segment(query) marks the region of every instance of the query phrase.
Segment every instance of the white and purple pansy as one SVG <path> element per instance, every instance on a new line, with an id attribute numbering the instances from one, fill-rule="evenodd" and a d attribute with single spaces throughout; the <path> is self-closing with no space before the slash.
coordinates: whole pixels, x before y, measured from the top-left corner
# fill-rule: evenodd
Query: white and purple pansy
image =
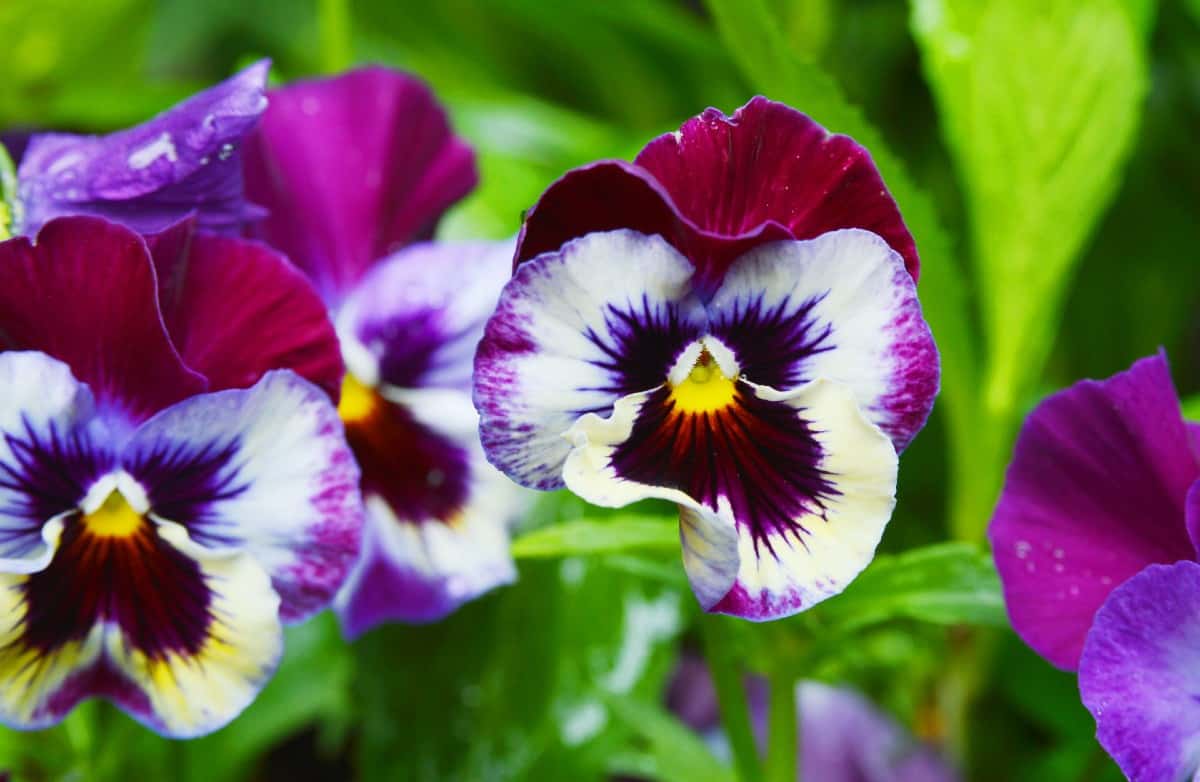
<path id="1" fill-rule="evenodd" d="M 589 234 L 519 265 L 490 321 L 476 357 L 475 395 L 484 447 L 491 462 L 522 485 L 543 489 L 567 487 L 595 505 L 619 506 L 652 496 L 679 504 L 683 558 L 694 592 L 705 609 L 760 620 L 790 615 L 839 592 L 870 561 L 894 506 L 898 454 L 924 423 L 937 389 L 938 356 L 902 258 L 876 234 L 850 228 L 803 241 L 787 240 L 763 244 L 731 262 L 711 292 L 713 281 L 661 237 L 625 230 Z"/>
<path id="2" fill-rule="evenodd" d="M 1097 721 L 1097 739 L 1133 782 L 1170 782 L 1193 778 L 1200 770 L 1200 543 L 1200 458 L 1195 425 L 1184 420 L 1164 355 L 1138 360 L 1131 368 L 1103 381 L 1083 381 L 1042 401 L 1023 426 L 989 532 L 1012 626 L 1033 649 L 1058 667 L 1078 670 L 1081 699 Z"/>
<path id="3" fill-rule="evenodd" d="M 463 603 L 516 578 L 508 547 L 508 528 L 523 506 L 521 491 L 485 461 L 478 440 L 478 419 L 469 399 L 473 353 L 511 267 L 512 242 L 426 243 L 442 213 L 476 184 L 474 153 L 451 130 L 445 113 L 426 86 L 405 74 L 370 66 L 330 79 L 298 82 L 270 93 L 270 106 L 246 147 L 246 184 L 249 197 L 270 210 L 253 232 L 284 252 L 310 277 L 334 315 L 348 371 L 339 409 L 361 471 L 367 518 L 362 553 L 335 605 L 346 634 L 352 638 L 386 621 L 426 622 L 440 619 Z"/>
<path id="4" fill-rule="evenodd" d="M 260 216 L 262 211 L 244 201 L 241 146 L 268 104 L 264 93 L 270 62 L 262 60 L 219 84 L 192 97 L 143 124 L 100 137 L 62 133 L 32 134 L 19 160 L 18 191 L 21 220 L 14 233 L 32 236 L 49 220 L 57 216 L 86 214 L 104 217 L 146 234 L 162 231 L 192 213 L 201 229 L 232 235 Z"/>
<path id="5" fill-rule="evenodd" d="M 713 108 L 649 144 L 632 164 L 610 160 L 572 171 L 553 184 L 531 211 L 520 237 L 514 273 L 477 353 L 475 395 L 487 457 L 516 482 L 542 490 L 566 486 L 593 503 L 616 506 L 650 496 L 679 504 L 684 564 L 702 607 L 762 621 L 795 613 L 841 590 L 870 560 L 893 508 L 898 454 L 924 425 L 939 387 L 938 355 L 916 297 L 917 256 L 910 236 L 865 149 L 782 104 L 756 97 L 729 118 Z"/>
<path id="6" fill-rule="evenodd" d="M 357 551 L 362 521 L 357 472 L 331 398 L 341 374 L 333 331 L 313 290 L 283 259 L 257 244 L 190 233 L 187 224 L 148 243 L 127 228 L 94 217 L 66 217 L 47 222 L 34 242 L 21 237 L 0 244 L 0 444 L 0 696 L 0 723 L 26 729 L 54 724 L 84 698 L 104 696 L 153 729 L 177 738 L 204 734 L 230 721 L 250 702 L 273 671 L 282 651 L 282 622 L 299 621 L 330 603 Z M 260 284 L 230 311 L 225 285 L 240 280 Z"/>

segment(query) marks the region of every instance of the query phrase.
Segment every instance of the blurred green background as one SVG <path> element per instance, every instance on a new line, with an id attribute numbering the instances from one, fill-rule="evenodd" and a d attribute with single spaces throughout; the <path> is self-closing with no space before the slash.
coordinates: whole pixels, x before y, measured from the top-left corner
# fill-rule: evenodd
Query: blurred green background
<path id="1" fill-rule="evenodd" d="M 854 684 L 925 738 L 945 747 L 971 780 L 1107 780 L 1120 776 L 1095 743 L 1072 676 L 1052 670 L 1007 631 L 982 537 L 1020 419 L 1039 398 L 1081 377 L 1104 377 L 1165 346 L 1182 395 L 1200 392 L 1200 229 L 1200 4 L 1143 0 L 607 0 L 603 2 L 328 0 L 0 0 L 0 129 L 51 128 L 98 132 L 133 124 L 260 56 L 270 56 L 279 82 L 378 61 L 414 72 L 432 84 L 479 155 L 482 183 L 442 224 L 442 236 L 509 236 L 545 186 L 570 167 L 603 157 L 631 158 L 646 141 L 710 105 L 730 112 L 758 92 L 785 101 L 869 146 L 916 237 L 923 261 L 920 292 L 944 359 L 943 395 L 929 427 L 902 459 L 899 509 L 885 537 L 882 576 L 812 612 L 767 626 L 700 618 L 671 545 L 629 547 L 586 556 L 569 548 L 520 560 L 521 580 L 432 627 L 386 627 L 347 648 L 328 616 L 291 631 L 285 667 L 246 714 L 215 736 L 188 743 L 162 741 L 102 704 L 81 708 L 62 727 L 36 734 L 0 733 L 0 764 L 19 780 L 598 779 L 616 776 L 670 780 L 729 778 L 660 706 L 665 682 L 681 650 L 698 649 L 703 627 L 751 670 L 780 679 L 812 677 Z M 557 494 L 542 501 L 527 528 L 582 518 L 623 523 Z M 905 576 L 889 583 L 889 562 Z"/>

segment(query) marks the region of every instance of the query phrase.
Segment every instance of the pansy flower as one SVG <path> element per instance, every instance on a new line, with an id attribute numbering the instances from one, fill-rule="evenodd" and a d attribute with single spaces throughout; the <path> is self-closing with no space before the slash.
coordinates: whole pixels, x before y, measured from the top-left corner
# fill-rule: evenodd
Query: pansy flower
<path id="1" fill-rule="evenodd" d="M 1048 398 L 1033 411 L 1023 426 L 989 532 L 1013 628 L 1036 651 L 1059 668 L 1078 669 L 1082 700 L 1097 720 L 1099 741 L 1133 781 L 1188 780 L 1200 769 L 1200 708 L 1194 696 L 1200 689 L 1200 563 L 1200 458 L 1195 425 L 1184 421 L 1165 357 L 1158 355 L 1137 361 L 1130 369 L 1103 381 L 1083 381 Z"/>
<path id="2" fill-rule="evenodd" d="M 639 159 L 661 160 L 671 151 L 689 177 L 672 198 L 661 192 L 665 223 L 648 222 L 652 208 L 619 215 L 639 229 L 605 230 L 619 208 L 599 217 L 586 212 L 571 177 L 596 177 L 597 166 L 567 175 L 544 196 L 530 219 L 517 259 L 525 258 L 545 215 L 554 215 L 555 237 L 579 235 L 561 247 L 520 262 L 490 321 L 476 357 L 475 397 L 485 449 L 491 462 L 520 484 L 540 489 L 569 488 L 591 503 L 613 507 L 654 496 L 679 504 L 684 563 L 695 594 L 705 609 L 761 620 L 793 614 L 839 591 L 869 562 L 894 505 L 897 454 L 924 425 L 937 389 L 938 359 L 905 258 L 876 233 L 856 227 L 827 231 L 812 239 L 791 239 L 787 231 L 808 232 L 799 217 L 787 226 L 763 215 L 856 214 L 853 200 L 862 194 L 861 215 L 897 214 L 872 168 L 874 187 L 865 195 L 847 184 L 841 199 L 834 170 L 851 173 L 870 161 L 863 149 L 844 137 L 830 136 L 800 113 L 757 98 L 730 119 L 709 110 L 677 133 L 652 143 Z M 677 202 L 730 228 L 723 234 L 682 218 Z M 612 165 L 628 182 L 651 182 L 633 168 Z M 823 184 L 790 190 L 807 177 Z"/>
<path id="3" fill-rule="evenodd" d="M 45 222 L 57 216 L 85 214 L 106 217 L 146 234 L 161 231 L 193 213 L 201 229 L 232 235 L 262 213 L 243 199 L 241 144 L 266 108 L 265 85 L 270 62 L 261 61 L 219 84 L 192 97 L 143 124 L 103 136 L 56 133 L 33 134 L 20 158 L 18 192 L 22 217 L 15 233 L 34 236 Z"/>
<path id="4" fill-rule="evenodd" d="M 406 75 L 371 66 L 331 79 L 296 83 L 270 93 L 270 107 L 246 149 L 247 196 L 269 210 L 255 232 L 285 253 L 309 276 L 334 314 L 348 370 L 340 408 L 349 440 L 363 472 L 362 487 L 368 512 L 362 555 L 336 604 L 345 632 L 353 637 L 384 621 L 432 621 L 516 575 L 508 550 L 507 527 L 519 508 L 517 489 L 485 462 L 478 442 L 477 417 L 469 399 L 473 350 L 510 270 L 512 243 L 412 244 L 430 236 L 442 212 L 474 187 L 476 175 L 472 151 L 450 131 L 445 114 L 426 87 Z"/>
<path id="5" fill-rule="evenodd" d="M 0 722 L 27 729 L 56 723 L 83 698 L 105 697 L 154 730 L 176 737 L 196 736 L 226 724 L 250 702 L 278 663 L 282 642 L 281 623 L 301 620 L 329 603 L 357 552 L 362 516 L 355 468 L 331 399 L 342 374 L 334 334 L 317 296 L 286 260 L 253 242 L 191 233 L 186 223 L 147 242 L 131 230 L 96 217 L 51 219 L 32 242 L 21 236 L 0 245 L 0 468 Z M 230 306 L 229 290 L 241 291 L 236 306 Z"/>

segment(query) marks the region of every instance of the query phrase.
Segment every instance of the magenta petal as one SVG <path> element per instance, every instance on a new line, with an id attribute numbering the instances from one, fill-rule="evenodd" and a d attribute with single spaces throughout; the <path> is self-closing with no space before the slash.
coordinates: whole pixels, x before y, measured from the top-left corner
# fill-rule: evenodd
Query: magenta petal
<path id="1" fill-rule="evenodd" d="M 88 214 L 106 217 L 145 233 L 158 232 L 194 211 L 200 226 L 211 231 L 234 232 L 259 212 L 244 202 L 240 153 L 241 141 L 252 129 L 267 104 L 263 94 L 270 62 L 263 60 L 141 125 L 105 136 L 81 136 L 65 134 L 46 134 L 33 136 L 19 167 L 20 196 L 26 212 L 22 232 L 32 236 L 45 221 L 60 215 Z"/>
<path id="2" fill-rule="evenodd" d="M 989 532 L 1012 624 L 1019 635 L 1052 663 L 1067 670 L 1075 668 L 1092 618 L 1112 590 L 1150 564 L 1174 562 L 1196 556 L 1184 523 L 1184 503 L 1188 490 L 1200 473 L 1165 360 L 1161 355 L 1139 360 L 1130 369 L 1104 381 L 1083 381 L 1048 398 L 1035 409 L 1024 425 Z"/>
<path id="3" fill-rule="evenodd" d="M 336 335 L 323 303 L 307 279 L 283 257 L 258 242 L 197 233 L 191 240 L 178 296 L 164 307 L 168 329 L 186 364 L 209 378 L 212 390 L 251 387 L 270 369 L 290 369 L 323 389 L 336 401 L 344 372 Z"/>
<path id="4" fill-rule="evenodd" d="M 1083 703 L 1097 720 L 1097 739 L 1132 782 L 1171 782 L 1192 778 L 1200 767 L 1200 564 L 1181 562 L 1168 566 L 1155 564 L 1116 589 L 1100 609 L 1085 645 L 1079 667 L 1079 684 Z"/>
<path id="5" fill-rule="evenodd" d="M 1185 518 L 1188 535 L 1200 556 L 1200 479 L 1190 487 L 1185 500 Z"/>
<path id="6" fill-rule="evenodd" d="M 728 117 L 712 107 L 684 124 L 677 133 L 664 134 L 647 145 L 634 161 L 657 179 L 674 200 L 681 214 L 701 229 L 729 237 L 748 233 L 771 221 L 786 227 L 796 239 L 808 239 L 838 228 L 862 228 L 880 235 L 904 258 L 906 267 L 916 280 L 920 265 L 913 240 L 866 149 L 847 136 L 831 134 L 809 117 L 789 106 L 758 96 Z"/>
<path id="7" fill-rule="evenodd" d="M 206 389 L 205 379 L 186 367 L 170 341 L 159 310 L 156 278 L 146 244 L 132 231 L 101 219 L 86 216 L 54 219 L 43 228 L 34 244 L 22 237 L 0 243 L 0 346 L 4 349 L 39 350 L 69 365 L 75 377 L 92 388 L 101 407 L 116 408 L 136 422 L 175 402 Z"/>
<path id="8" fill-rule="evenodd" d="M 336 304 L 373 263 L 404 244 L 429 236 L 443 212 L 472 189 L 477 180 L 473 154 L 462 140 L 453 135 L 444 112 L 426 85 L 404 74 L 379 67 L 367 67 L 330 79 L 300 82 L 270 93 L 270 104 L 259 129 L 248 145 L 245 163 L 247 195 L 270 210 L 269 217 L 258 226 L 259 236 L 284 252 L 312 277 L 328 302 Z"/>

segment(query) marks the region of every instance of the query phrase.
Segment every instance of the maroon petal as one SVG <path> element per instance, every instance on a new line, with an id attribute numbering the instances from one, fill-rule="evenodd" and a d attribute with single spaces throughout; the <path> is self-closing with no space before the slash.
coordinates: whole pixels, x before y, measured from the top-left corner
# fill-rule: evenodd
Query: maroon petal
<path id="1" fill-rule="evenodd" d="M 368 67 L 331 79 L 301 82 L 273 92 L 261 125 L 245 149 L 246 196 L 269 209 L 271 215 L 258 226 L 259 236 L 283 251 L 314 279 L 324 298 L 332 304 L 339 300 L 373 263 L 404 244 L 429 235 L 443 212 L 472 189 L 477 180 L 472 150 L 451 131 L 445 114 L 426 85 L 406 75 L 380 67 Z"/>
<path id="2" fill-rule="evenodd" d="M 1115 588 L 1148 565 L 1195 558 L 1185 525 L 1185 501 L 1190 487 L 1200 474 L 1164 357 L 1156 356 L 1137 361 L 1130 369 L 1102 382 L 1083 381 L 1047 399 L 1035 409 L 1023 427 L 989 533 L 1014 630 L 1034 649 L 1060 668 L 1074 669 L 1098 608 Z"/>
<path id="3" fill-rule="evenodd" d="M 160 313 L 156 277 L 147 246 L 133 231 L 96 217 L 66 217 L 47 222 L 34 243 L 23 237 L 0 243 L 0 342 L 0 349 L 39 350 L 68 364 L 76 378 L 90 386 L 102 406 L 116 407 L 136 422 L 175 402 L 206 390 L 205 378 L 188 369 L 170 341 Z"/>
<path id="4" fill-rule="evenodd" d="M 169 332 L 187 365 L 208 377 L 213 390 L 251 387 L 270 369 L 290 369 L 323 388 L 336 401 L 344 372 L 337 339 L 323 303 L 305 276 L 278 254 L 258 242 L 197 233 L 191 240 L 176 297 L 165 291 L 164 309 Z M 168 265 L 160 260 L 160 269 Z"/>
<path id="5" fill-rule="evenodd" d="M 735 259 L 762 243 L 786 238 L 808 239 L 839 228 L 863 228 L 879 235 L 904 258 L 909 273 L 917 279 L 920 264 L 912 238 L 867 151 L 847 136 L 831 134 L 805 115 L 785 105 L 757 97 L 729 117 L 712 108 L 685 123 L 679 131 L 656 138 L 638 156 L 633 165 L 611 160 L 576 169 L 552 184 L 527 217 L 516 257 L 518 263 L 560 246 L 572 238 L 595 231 L 628 228 L 665 237 L 696 265 L 702 288 L 712 289 Z"/>

